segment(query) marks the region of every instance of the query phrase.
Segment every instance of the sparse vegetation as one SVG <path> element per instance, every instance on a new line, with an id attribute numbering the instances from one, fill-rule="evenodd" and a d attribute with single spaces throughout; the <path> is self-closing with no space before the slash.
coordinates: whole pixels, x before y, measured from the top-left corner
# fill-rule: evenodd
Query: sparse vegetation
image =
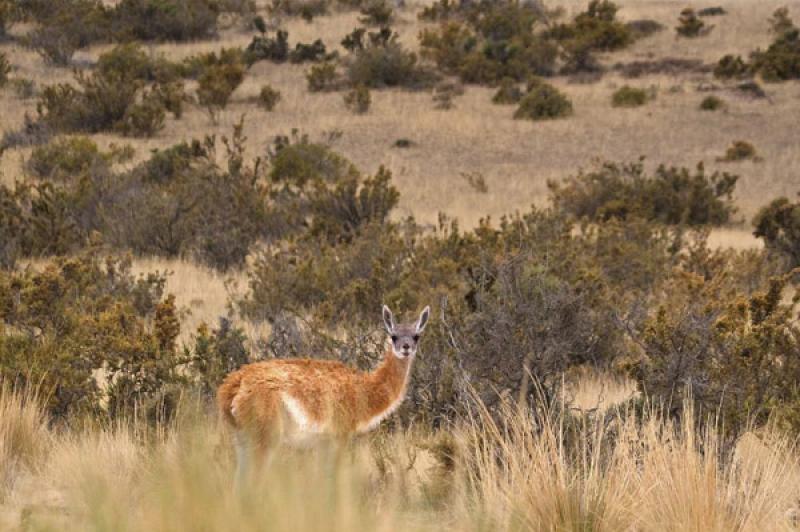
<path id="1" fill-rule="evenodd" d="M 701 20 L 692 8 L 686 8 L 681 11 L 678 22 L 680 24 L 675 28 L 678 35 L 687 38 L 696 38 L 708 34 L 712 28 L 706 27 L 705 23 Z"/>
<path id="2" fill-rule="evenodd" d="M 566 96 L 551 85 L 541 81 L 535 81 L 519 102 L 518 108 L 514 114 L 514 119 L 545 120 L 560 118 L 568 116 L 573 113 L 573 109 L 572 104 Z"/>
<path id="3" fill-rule="evenodd" d="M 612 96 L 612 105 L 615 107 L 638 107 L 644 105 L 650 99 L 647 91 L 643 89 L 632 87 L 625 85 L 614 92 Z"/>
<path id="4" fill-rule="evenodd" d="M 728 148 L 724 156 L 718 159 L 718 161 L 725 162 L 737 162 L 747 160 L 751 160 L 755 162 L 761 161 L 754 146 L 749 142 L 741 140 L 736 140 Z"/>
<path id="5" fill-rule="evenodd" d="M 284 530 L 657 530 L 792 530 L 800 513 L 800 455 L 792 442 L 798 430 L 800 213 L 796 187 L 797 29 L 786 7 L 770 13 L 758 2 L 683 12 L 677 38 L 653 34 L 676 24 L 674 4 L 595 0 L 578 5 L 542 1 L 428 2 L 415 19 L 403 2 L 360 0 L 63 0 L 0 1 L 0 99 L 3 105 L 0 146 L 0 530 L 80 530 L 269 529 Z M 282 449 L 266 473 L 232 491 L 232 446 L 213 413 L 214 390 L 227 373 L 251 361 L 300 356 L 331 358 L 362 369 L 373 368 L 386 338 L 379 321 L 381 302 L 409 317 L 427 304 L 433 309 L 403 404 L 374 431 L 341 448 L 345 460 L 332 459 L 324 442 L 297 453 Z M 658 105 L 630 112 L 609 106 L 612 91 L 621 105 L 639 105 L 658 95 Z M 715 16 L 720 38 L 685 40 L 679 32 L 703 36 L 710 31 Z"/>
<path id="6" fill-rule="evenodd" d="M 365 86 L 359 85 L 344 95 L 344 102 L 348 109 L 357 114 L 364 114 L 369 110 L 371 103 L 371 97 L 369 89 Z"/>
<path id="7" fill-rule="evenodd" d="M 724 101 L 715 96 L 711 95 L 704 98 L 701 102 L 699 108 L 705 111 L 715 111 L 721 109 L 725 107 Z"/>
<path id="8" fill-rule="evenodd" d="M 281 93 L 269 85 L 265 85 L 260 89 L 258 100 L 259 106 L 268 111 L 272 111 L 280 101 L 281 97 Z"/>

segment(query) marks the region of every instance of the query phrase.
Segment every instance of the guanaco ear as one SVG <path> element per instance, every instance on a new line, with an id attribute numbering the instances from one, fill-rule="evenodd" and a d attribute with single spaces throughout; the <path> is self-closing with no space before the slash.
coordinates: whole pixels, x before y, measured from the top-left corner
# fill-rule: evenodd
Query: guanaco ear
<path id="1" fill-rule="evenodd" d="M 389 334 L 392 334 L 395 328 L 395 324 L 391 310 L 385 305 L 383 305 L 382 313 L 383 317 L 384 324 Z"/>
<path id="2" fill-rule="evenodd" d="M 430 307 L 426 306 L 424 310 L 421 313 L 416 325 L 416 330 L 418 334 L 422 332 L 427 324 L 429 318 L 430 312 Z"/>

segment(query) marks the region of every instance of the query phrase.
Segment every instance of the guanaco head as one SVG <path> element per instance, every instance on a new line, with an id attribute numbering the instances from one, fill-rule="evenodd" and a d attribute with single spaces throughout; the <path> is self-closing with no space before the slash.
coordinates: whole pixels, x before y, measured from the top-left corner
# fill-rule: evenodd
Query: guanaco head
<path id="1" fill-rule="evenodd" d="M 422 311 L 417 321 L 412 323 L 396 324 L 391 310 L 385 305 L 383 307 L 383 320 L 392 344 L 392 351 L 395 356 L 402 359 L 416 354 L 418 343 L 421 335 L 428 321 L 430 313 L 430 307 L 428 306 Z"/>

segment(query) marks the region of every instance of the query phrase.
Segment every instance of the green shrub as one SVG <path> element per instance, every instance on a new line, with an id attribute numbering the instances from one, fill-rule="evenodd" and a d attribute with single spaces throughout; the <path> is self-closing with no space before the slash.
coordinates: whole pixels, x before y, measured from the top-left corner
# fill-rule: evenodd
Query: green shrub
<path id="1" fill-rule="evenodd" d="M 715 412 L 726 431 L 735 434 L 753 425 L 760 425 L 770 421 L 791 431 L 796 430 L 798 423 L 798 397 L 793 384 L 800 375 L 798 343 L 800 331 L 790 320 L 795 310 L 793 304 L 784 304 L 782 294 L 786 286 L 786 279 L 775 278 L 765 290 L 748 296 L 728 294 L 717 278 L 707 279 L 696 275 L 675 276 L 668 285 L 665 299 L 642 325 L 637 335 L 645 354 L 636 373 L 642 389 L 658 397 L 672 397 L 673 412 L 679 411 L 683 395 L 690 393 L 695 407 L 706 413 Z"/>
<path id="2" fill-rule="evenodd" d="M 155 419 L 162 410 L 169 388 L 182 380 L 178 371 L 179 360 L 173 348 L 177 321 L 174 298 L 163 298 L 165 278 L 157 273 L 137 278 L 130 273 L 131 260 L 104 256 L 97 250 L 90 250 L 73 258 L 57 259 L 40 271 L 29 269 L 17 272 L 0 271 L 0 374 L 20 384 L 40 387 L 49 414 L 56 420 L 68 420 L 82 413 L 121 419 L 136 412 Z M 101 385 L 96 376 L 102 369 L 105 385 Z"/>
<path id="3" fill-rule="evenodd" d="M 800 267 L 800 203 L 793 203 L 784 196 L 773 201 L 768 205 L 760 209 L 753 221 L 754 231 L 755 236 L 763 239 L 766 247 L 770 252 L 778 255 L 787 261 L 785 271 Z"/>
<path id="4" fill-rule="evenodd" d="M 263 35 L 254 37 L 251 42 L 245 50 L 247 63 L 251 65 L 256 62 L 262 60 L 267 60 L 275 62 L 283 62 L 287 60 L 289 52 L 288 35 L 286 31 L 279 30 L 274 38 Z"/>
<path id="5" fill-rule="evenodd" d="M 354 86 L 362 85 L 373 88 L 400 86 L 413 87 L 428 84 L 432 79 L 431 74 L 418 65 L 416 54 L 405 50 L 399 41 L 398 34 L 383 29 L 380 33 L 369 34 L 369 43 L 353 52 L 346 63 L 346 73 L 349 83 Z"/>
<path id="6" fill-rule="evenodd" d="M 725 104 L 721 99 L 715 96 L 711 95 L 704 98 L 701 102 L 699 108 L 705 111 L 715 111 L 724 108 Z"/>
<path id="7" fill-rule="evenodd" d="M 360 11 L 361 15 L 359 22 L 365 26 L 379 26 L 384 27 L 392 24 L 394 16 L 394 11 L 388 0 L 367 0 L 362 3 Z"/>
<path id="8" fill-rule="evenodd" d="M 447 21 L 436 30 L 430 29 L 423 30 L 419 36 L 423 56 L 432 60 L 446 73 L 459 75 L 463 81 L 473 83 L 494 84 L 507 77 L 520 81 L 527 79 L 531 74 L 546 75 L 553 73 L 559 53 L 559 46 L 549 33 L 536 31 L 545 22 L 544 13 L 534 5 L 508 1 L 496 2 L 484 2 L 465 7 L 465 22 Z"/>
<path id="9" fill-rule="evenodd" d="M 334 53 L 330 54 L 326 53 L 326 48 L 323 42 L 319 39 L 310 44 L 297 43 L 294 50 L 289 53 L 288 58 L 290 62 L 296 64 L 306 62 L 313 62 L 333 60 L 338 56 Z"/>
<path id="10" fill-rule="evenodd" d="M 361 85 L 354 88 L 343 96 L 344 102 L 347 108 L 357 114 L 364 114 L 369 110 L 371 103 L 371 97 L 369 89 L 365 86 Z"/>
<path id="11" fill-rule="evenodd" d="M 608 0 L 591 0 L 585 12 L 579 13 L 571 23 L 556 25 L 546 32 L 548 36 L 561 44 L 565 62 L 561 72 L 568 73 L 589 72 L 599 70 L 599 66 L 593 56 L 594 51 L 610 51 L 624 48 L 633 41 L 633 33 L 629 27 L 616 20 L 617 5 Z"/>
<path id="12" fill-rule="evenodd" d="M 28 46 L 36 50 L 47 63 L 59 66 L 65 66 L 69 64 L 75 51 L 95 42 L 106 39 L 108 35 L 108 23 L 109 17 L 102 3 L 98 0 L 54 0 L 48 10 L 37 20 L 38 24 L 36 28 L 27 35 L 25 40 Z"/>
<path id="13" fill-rule="evenodd" d="M 770 31 L 776 35 L 779 36 L 783 35 L 796 29 L 793 21 L 789 15 L 788 9 L 786 6 L 776 9 L 769 21 Z"/>
<path id="14" fill-rule="evenodd" d="M 318 92 L 330 90 L 334 90 L 338 84 L 338 78 L 336 70 L 336 64 L 332 62 L 324 62 L 319 64 L 313 65 L 306 75 L 309 91 L 314 92 Z"/>
<path id="15" fill-rule="evenodd" d="M 778 9 L 775 14 L 771 23 L 773 32 L 778 36 L 765 51 L 757 50 L 751 55 L 752 69 L 760 74 L 768 81 L 782 81 L 796 79 L 800 79 L 800 31 L 788 16 L 788 9 Z"/>
<path id="16" fill-rule="evenodd" d="M 223 49 L 220 60 L 204 69 L 198 80 L 197 94 L 199 103 L 206 108 L 214 121 L 219 113 L 226 108 L 232 94 L 243 83 L 245 72 L 245 66 L 237 61 L 229 61 L 225 59 L 225 50 Z"/>
<path id="17" fill-rule="evenodd" d="M 314 17 L 327 14 L 329 10 L 329 0 L 273 0 L 269 8 L 270 13 L 278 15 L 295 16 L 299 16 L 308 22 L 312 21 Z"/>
<path id="18" fill-rule="evenodd" d="M 146 62 L 141 50 L 134 46 L 122 45 L 102 55 L 98 62 L 98 70 L 88 75 L 78 71 L 75 75 L 76 85 L 65 83 L 48 86 L 43 89 L 37 107 L 40 119 L 49 129 L 62 132 L 83 132 L 118 131 L 125 134 L 150 136 L 163 126 L 165 111 L 169 110 L 176 116 L 180 115 L 184 97 L 182 84 L 178 82 L 157 84 L 147 91 L 147 79 L 157 78 L 151 64 Z"/>
<path id="19" fill-rule="evenodd" d="M 694 172 L 686 168 L 659 166 L 653 176 L 645 174 L 643 163 L 621 165 L 607 163 L 588 173 L 581 173 L 561 183 L 548 183 L 556 207 L 579 218 L 586 218 L 592 221 L 615 219 L 625 220 L 636 217 L 669 225 L 687 224 L 691 226 L 702 225 L 720 225 L 728 222 L 735 211 L 732 198 L 738 176 L 716 172 L 708 176 L 700 163 Z"/>
<path id="20" fill-rule="evenodd" d="M 516 104 L 522 99 L 523 93 L 517 82 L 509 78 L 504 78 L 501 82 L 498 88 L 492 99 L 493 103 L 504 105 L 509 104 Z"/>
<path id="21" fill-rule="evenodd" d="M 187 41 L 212 38 L 217 33 L 217 22 L 220 11 L 220 3 L 213 0 L 121 0 L 114 8 L 111 14 L 112 31 L 118 40 L 169 41 Z"/>
<path id="22" fill-rule="evenodd" d="M 678 35 L 683 37 L 692 38 L 707 34 L 711 28 L 707 28 L 704 23 L 697 15 L 693 9 L 689 8 L 686 8 L 681 11 L 679 18 L 679 25 L 675 28 Z"/>
<path id="23" fill-rule="evenodd" d="M 263 85 L 258 97 L 258 105 L 267 111 L 272 111 L 281 99 L 281 92 L 268 85 Z"/>
<path id="24" fill-rule="evenodd" d="M 751 71 L 750 67 L 745 62 L 740 56 L 734 56 L 729 54 L 722 57 L 715 66 L 713 73 L 716 78 L 725 79 L 741 79 L 749 76 Z"/>
<path id="25" fill-rule="evenodd" d="M 45 145 L 34 148 L 26 164 L 26 169 L 39 179 L 63 180 L 82 175 L 89 171 L 92 165 L 104 158 L 97 146 L 90 138 L 82 136 L 71 136 L 58 138 Z"/>
<path id="26" fill-rule="evenodd" d="M 724 156 L 717 159 L 718 161 L 725 162 L 736 162 L 746 160 L 753 160 L 755 163 L 761 160 L 754 146 L 748 142 L 739 140 L 733 142 L 726 152 Z"/>
<path id="27" fill-rule="evenodd" d="M 625 85 L 614 92 L 612 96 L 612 106 L 617 107 L 638 107 L 644 105 L 649 100 L 648 93 L 644 89 L 636 88 Z"/>
<path id="28" fill-rule="evenodd" d="M 555 119 L 568 116 L 573 113 L 572 103 L 566 96 L 553 86 L 543 82 L 536 82 L 526 95 L 520 100 L 518 109 L 514 113 L 514 119 L 543 120 Z"/>
<path id="29" fill-rule="evenodd" d="M 139 137 L 152 137 L 164 127 L 166 116 L 166 110 L 164 104 L 156 93 L 143 93 L 141 100 L 131 105 L 127 108 L 121 121 L 116 125 L 116 129 L 126 136 Z"/>
<path id="30" fill-rule="evenodd" d="M 226 375 L 243 365 L 250 362 L 249 351 L 245 345 L 246 336 L 242 330 L 236 327 L 227 318 L 220 318 L 218 327 L 211 331 L 206 324 L 202 324 L 197 330 L 191 346 L 184 346 L 184 358 L 189 361 L 189 366 L 203 395 L 210 398 L 214 397 L 218 387 Z"/>

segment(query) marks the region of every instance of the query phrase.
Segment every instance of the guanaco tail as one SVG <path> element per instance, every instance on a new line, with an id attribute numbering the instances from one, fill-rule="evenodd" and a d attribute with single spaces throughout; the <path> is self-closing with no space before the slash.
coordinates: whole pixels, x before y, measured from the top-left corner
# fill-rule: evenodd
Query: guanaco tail
<path id="1" fill-rule="evenodd" d="M 405 396 L 411 370 L 421 335 L 429 319 L 430 308 L 426 306 L 415 323 L 396 324 L 392 312 L 383 305 L 383 321 L 389 337 L 382 363 L 371 372 L 362 372 L 335 361 L 311 359 L 278 359 L 248 364 L 229 374 L 218 389 L 217 398 L 222 417 L 236 437 L 238 460 L 237 476 L 241 476 L 249 455 L 262 462 L 278 444 L 302 446 L 320 437 L 347 438 L 353 434 L 371 431 L 398 408 Z"/>

